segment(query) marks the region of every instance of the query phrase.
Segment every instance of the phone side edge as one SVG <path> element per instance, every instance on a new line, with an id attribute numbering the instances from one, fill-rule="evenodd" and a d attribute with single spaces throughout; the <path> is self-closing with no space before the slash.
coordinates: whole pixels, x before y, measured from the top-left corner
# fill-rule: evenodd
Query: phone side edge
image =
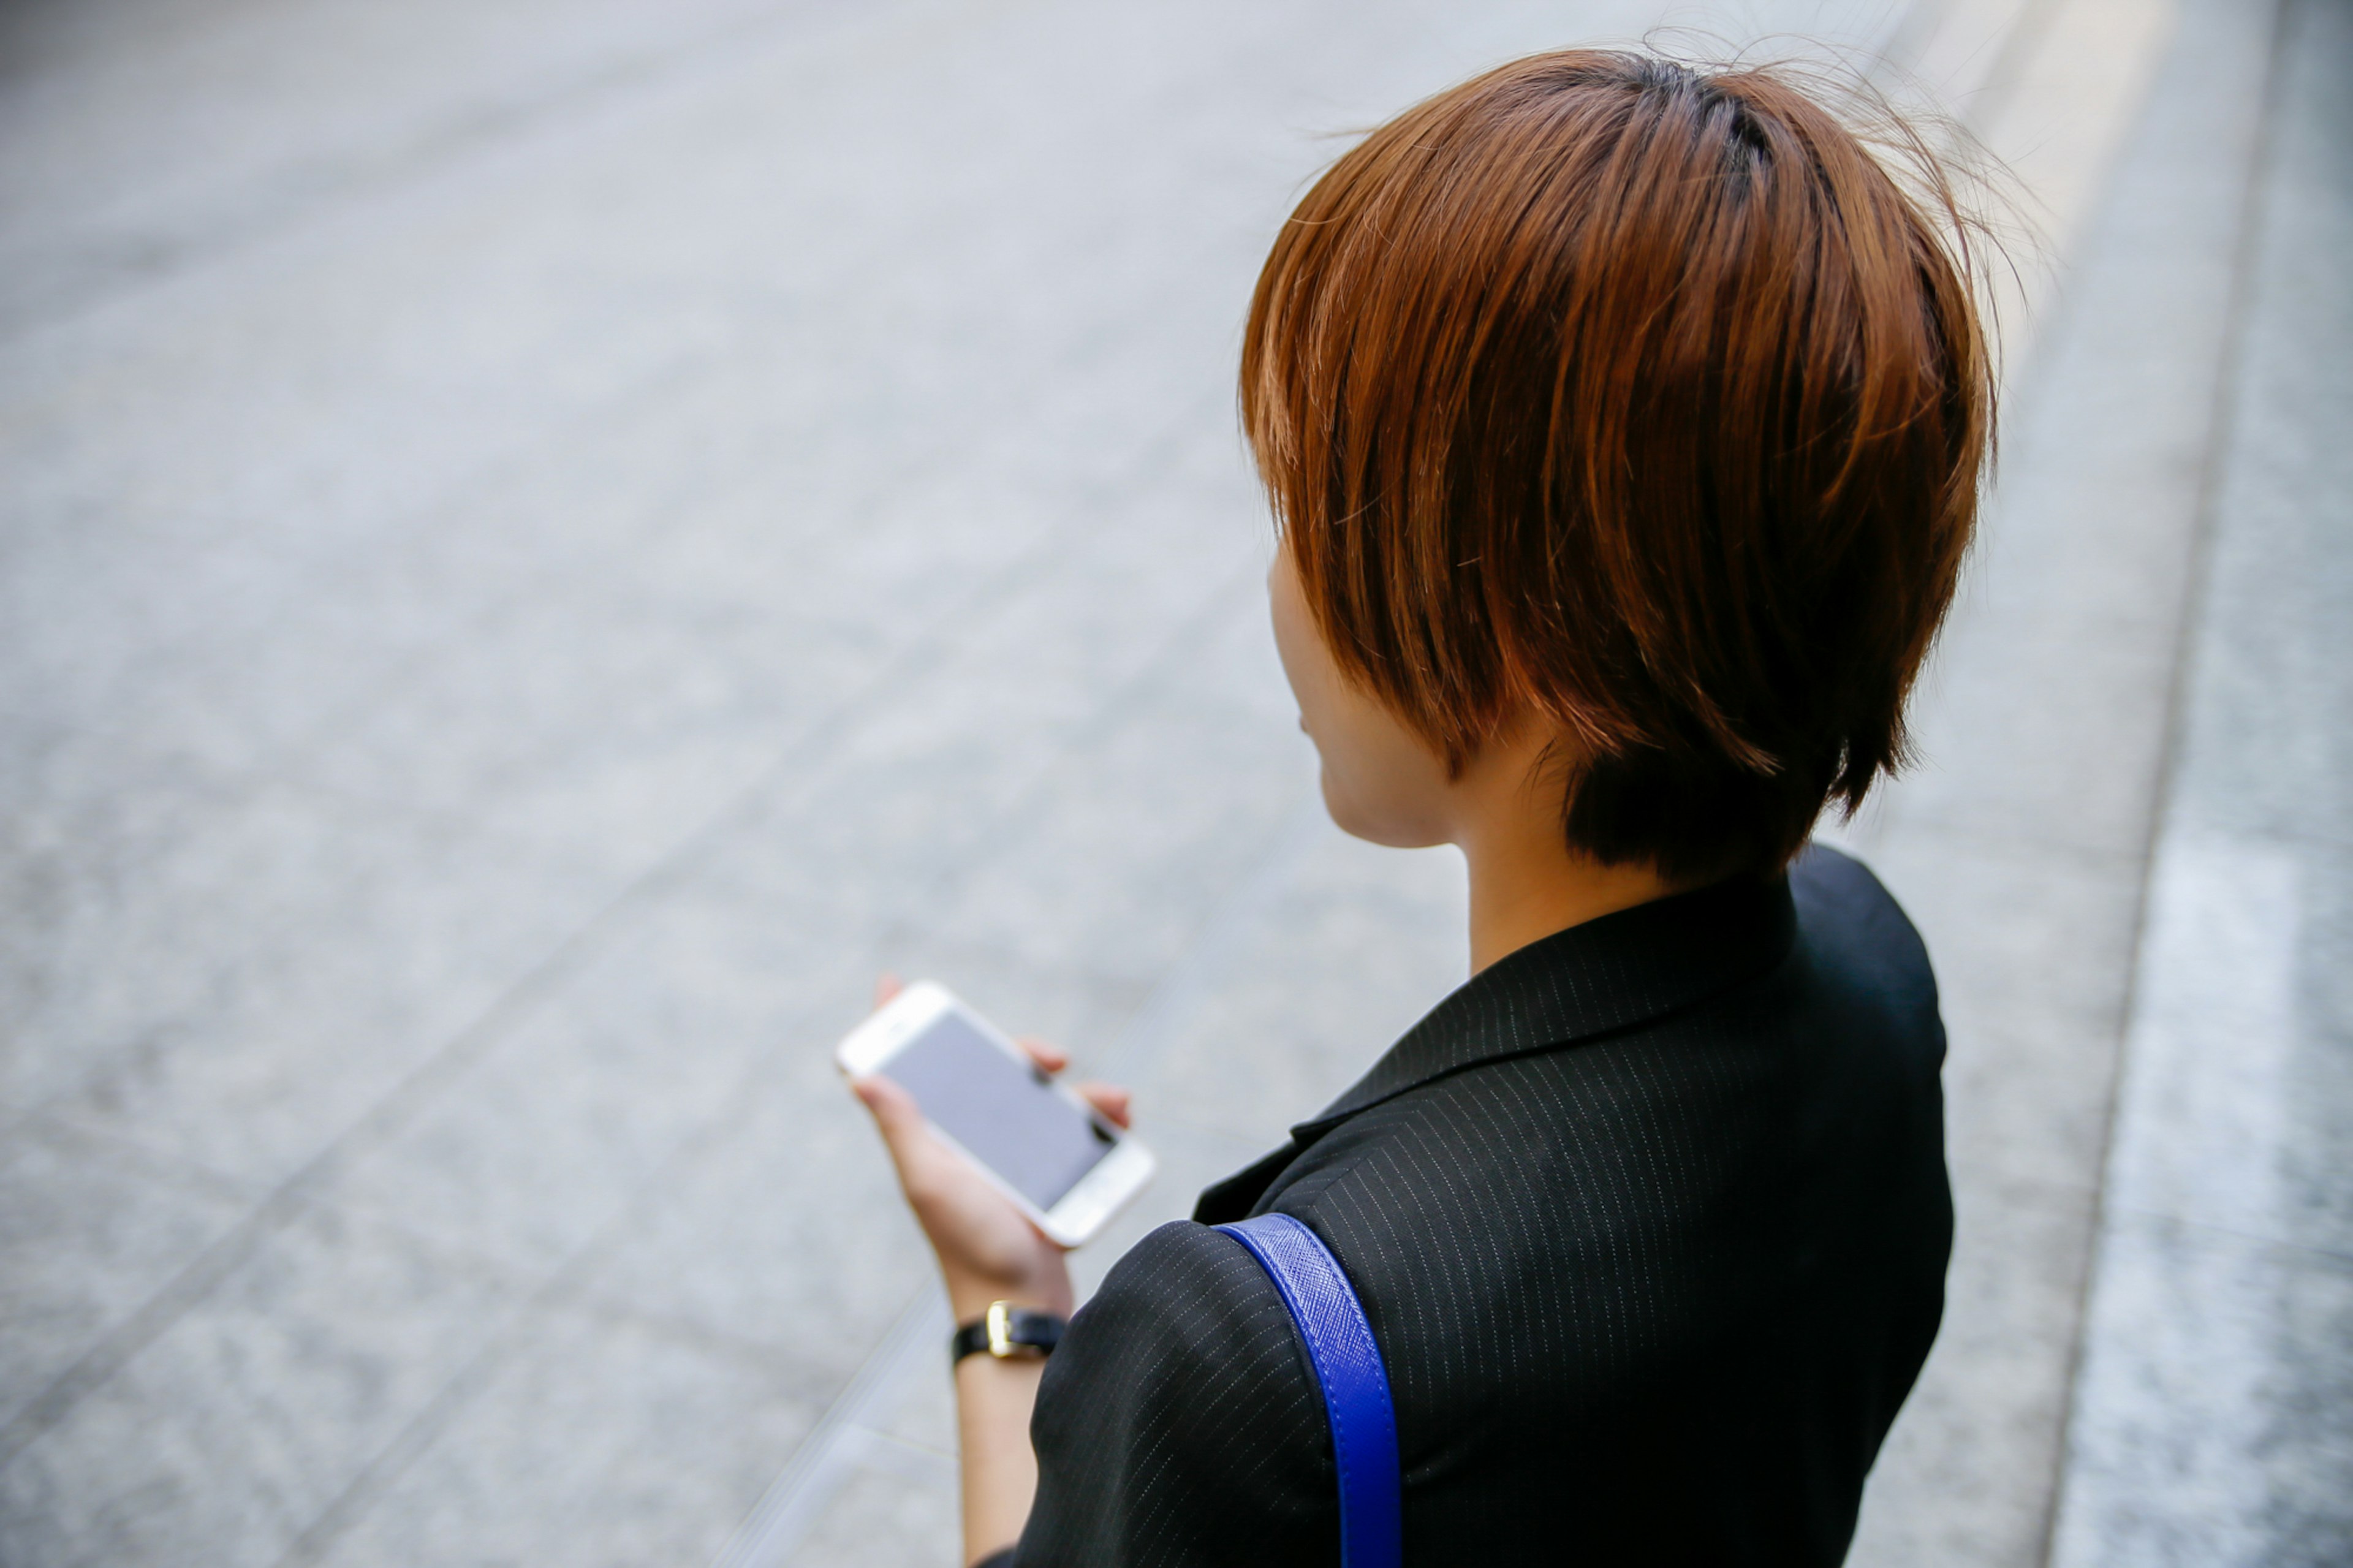
<path id="1" fill-rule="evenodd" d="M 1039 1221 L 1040 1229 L 1059 1244 L 1072 1249 L 1092 1240 L 1131 1202 L 1142 1193 L 1157 1173 L 1159 1162 L 1149 1147 L 1132 1135 L 1123 1132 L 1113 1149 L 1079 1181 Z"/>

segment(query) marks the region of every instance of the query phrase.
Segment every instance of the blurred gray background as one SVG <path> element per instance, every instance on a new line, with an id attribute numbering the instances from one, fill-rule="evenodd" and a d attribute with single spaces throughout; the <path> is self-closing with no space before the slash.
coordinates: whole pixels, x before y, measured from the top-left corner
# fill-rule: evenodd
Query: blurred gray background
<path id="1" fill-rule="evenodd" d="M 1986 536 L 1921 708 L 1925 765 L 1839 836 L 1873 861 L 1926 932 L 1946 989 L 1959 1237 L 1947 1330 L 1873 1478 L 1854 1561 L 1882 1566 L 2353 1562 L 2353 5 L 2347 0 L 1764 0 L 1752 5 L 818 0 L 13 0 L 0 16 L 0 1563 L 61 1564 L 951 1564 L 957 1551 L 941 1306 L 878 1147 L 828 1061 L 881 968 L 933 975 L 1134 1088 L 1165 1173 L 1083 1274 L 1315 1109 L 1465 973 L 1459 864 L 1353 845 L 1324 824 L 1262 617 L 1268 528 L 1236 434 L 1230 376 L 1250 284 L 1282 214 L 1347 132 L 1511 54 L 1679 24 L 1777 54 L 1824 47 L 1947 106 L 2015 168 L 2044 239 L 2005 300 L 2010 423 Z"/>

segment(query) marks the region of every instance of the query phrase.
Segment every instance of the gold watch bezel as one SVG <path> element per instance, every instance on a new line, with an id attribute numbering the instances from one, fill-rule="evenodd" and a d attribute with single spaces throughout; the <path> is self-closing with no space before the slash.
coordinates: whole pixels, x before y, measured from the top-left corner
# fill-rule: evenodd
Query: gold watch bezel
<path id="1" fill-rule="evenodd" d="M 1000 1300 L 991 1303 L 987 1310 L 985 1321 L 988 1353 L 998 1360 L 1008 1359 L 1022 1348 L 1011 1339 L 1010 1315 L 1012 1303 Z"/>

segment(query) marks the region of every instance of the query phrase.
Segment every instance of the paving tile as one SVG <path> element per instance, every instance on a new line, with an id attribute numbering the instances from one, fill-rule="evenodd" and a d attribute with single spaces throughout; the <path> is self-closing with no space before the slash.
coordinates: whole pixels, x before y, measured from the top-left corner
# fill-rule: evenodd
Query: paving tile
<path id="1" fill-rule="evenodd" d="M 1467 892 L 1460 857 L 1450 849 L 1400 852 L 1352 840 L 1326 824 L 1317 834 L 1293 877 L 1257 912 L 1230 965 L 1194 1015 L 1176 1025 L 1157 1061 L 1139 1079 L 1140 1106 L 1263 1151 L 1281 1143 L 1292 1124 L 1309 1119 L 1356 1080 L 1419 1017 L 1468 978 Z"/>
<path id="2" fill-rule="evenodd" d="M 554 652 L 580 687 L 618 689 L 643 700 L 660 672 L 687 661 L 649 633 L 649 607 L 659 603 L 705 642 L 700 665 L 743 681 L 744 664 L 759 658 L 751 582 L 688 598 L 659 571 L 712 512 L 750 532 L 720 500 L 766 476 L 743 447 L 765 447 L 772 464 L 777 432 L 763 421 L 744 431 L 719 416 L 747 397 L 746 376 L 723 365 L 661 379 L 550 428 L 516 431 L 515 448 L 452 476 L 405 510 L 374 496 L 280 538 L 251 523 L 220 529 L 206 548 L 255 550 L 293 566 L 280 591 L 248 606 L 201 600 L 203 625 L 170 642 L 79 714 L 117 746 L 191 753 L 217 766 L 275 775 L 296 770 L 324 736 L 350 748 L 375 738 L 387 772 L 415 771 L 416 761 L 385 743 L 408 709 L 437 699 L 468 715 L 512 696 L 516 681 L 562 674 L 544 641 L 568 613 L 580 644 Z M 448 667 L 474 644 L 491 644 L 522 668 L 494 668 L 470 704 L 447 689 Z M 787 546 L 800 541 L 769 484 L 767 536 Z M 381 795 L 393 781 L 375 773 L 347 780 L 361 795 Z M 554 715 L 522 714 L 528 737 L 569 710 L 559 700 Z M 160 577 L 166 572 L 142 550 L 117 551 Z M 790 667 L 776 659 L 769 684 L 789 688 Z M 816 626 L 811 652 L 833 653 Z M 108 641 L 104 622 L 86 634 Z"/>
<path id="3" fill-rule="evenodd" d="M 218 777 L 165 773 L 117 781 L 114 788 L 87 792 L 69 809 L 30 793 L 11 795 L 20 805 L 0 829 L 0 927 L 7 935 L 0 943 L 0 1064 L 8 1100 L 29 1106 L 69 1088 L 124 1043 L 146 1036 L 210 994 L 219 971 L 254 934 L 250 919 L 218 921 L 220 910 L 243 897 L 251 914 L 251 887 L 270 867 L 270 835 L 243 790 Z"/>
<path id="4" fill-rule="evenodd" d="M 934 1276 L 931 1257 L 902 1201 L 871 1121 L 830 1067 L 830 1039 L 813 1039 L 767 1080 L 746 1091 L 746 1113 L 668 1183 L 659 1202 L 648 1206 L 600 1260 L 587 1284 L 593 1297 L 763 1350 L 801 1398 L 822 1401 L 839 1393 L 902 1308 Z"/>
<path id="5" fill-rule="evenodd" d="M 1061 795 L 1107 786 L 1085 755 L 1086 728 L 1157 661 L 1174 662 L 1187 612 L 1201 616 L 1221 585 L 1219 578 L 1120 616 L 1117 576 L 1095 574 L 1092 552 L 1015 590 L 955 643 L 955 651 L 836 739 L 814 777 L 796 775 L 713 856 L 718 873 L 765 897 L 838 910 L 864 921 L 900 920 L 977 941 L 1006 942 L 1008 923 L 969 910 L 961 921 L 940 909 L 961 876 L 972 860 L 1004 841 L 1012 815 L 1052 816 Z M 1229 557 L 1247 574 L 1247 555 Z"/>
<path id="6" fill-rule="evenodd" d="M 1240 879 L 1298 804 L 1308 763 L 1301 736 L 1243 710 L 1146 698 L 1146 705 L 1121 716 L 1105 735 L 1066 759 L 1056 778 L 1000 836 L 1000 846 L 960 881 L 935 918 L 944 935 L 1002 942 L 1040 964 L 1074 966 L 1092 973 L 1147 980 L 1173 959 L 1225 889 Z"/>
<path id="7" fill-rule="evenodd" d="M 958 1497 L 955 1487 L 871 1468 L 858 1471 L 841 1489 L 808 1535 L 786 1560 L 798 1568 L 889 1568 L 914 1563 L 951 1563 L 960 1556 L 962 1537 Z"/>
<path id="8" fill-rule="evenodd" d="M 1038 521 L 962 532 L 986 536 L 982 552 L 960 563 L 956 533 L 905 498 L 889 503 L 901 515 L 844 529 L 838 519 L 793 515 L 813 476 L 791 469 L 738 479 L 735 492 L 694 502 L 690 522 L 623 533 L 625 552 L 557 572 L 552 588 L 517 600 L 482 623 L 334 742 L 309 772 L 351 794 L 483 818 L 501 829 L 641 863 L 776 763 L 808 720 L 831 710 L 908 645 L 944 635 L 937 617 L 966 607 L 955 598 L 926 597 L 923 585 L 952 576 L 969 601 L 973 566 L 1000 570 L 1038 541 Z M 1041 697 L 1074 636 L 1096 638 L 1074 667 L 1101 679 L 1103 637 L 1146 637 L 1161 619 L 1155 598 L 1189 607 L 1204 558 L 1214 572 L 1219 553 L 1140 525 L 1090 542 L 1071 569 L 1046 573 L 992 611 L 997 637 L 986 627 L 959 647 L 999 691 Z M 1029 497 L 1050 510 L 1070 498 Z"/>
<path id="9" fill-rule="evenodd" d="M 642 1563 L 709 1562 L 813 1423 L 817 1409 L 793 1396 L 759 1361 L 636 1319 L 574 1310 L 535 1315 L 490 1383 L 468 1402 L 429 1449 L 373 1494 L 348 1530 L 311 1543 L 311 1561 L 349 1568 L 363 1564 L 489 1565 L 546 1563 L 630 1568 Z"/>
<path id="10" fill-rule="evenodd" d="M 10 623 L 0 642 L 15 678 L 0 700 L 6 784 L 19 809 L 55 813 L 101 808 L 128 784 L 184 773 L 249 782 L 264 757 L 263 746 L 314 720 L 365 668 L 336 625 L 303 626 L 299 592 L 307 575 L 289 563 L 273 562 L 272 584 L 222 583 L 224 552 L 200 544 L 124 550 L 118 543 L 103 552 L 86 544 L 46 562 L 37 547 L 24 548 L 4 590 Z"/>
<path id="11" fill-rule="evenodd" d="M 567 309 L 594 309 L 538 280 L 468 277 L 416 252 L 431 247 L 425 225 L 392 246 L 320 247 L 275 258 L 276 278 L 206 272 L 137 302 L 140 308 L 0 353 L 0 398 L 11 411 L 11 457 L 24 465 L 10 512 L 37 565 L 54 560 L 96 589 L 79 624 L 51 596 L 35 629 L 69 654 L 84 649 L 100 627 L 122 626 L 130 652 L 153 644 L 139 632 L 153 616 L 166 632 L 250 624 L 269 601 L 243 592 L 248 579 L 283 601 L 285 566 L 317 566 L 424 511 L 463 482 L 646 385 L 693 349 L 661 331 L 565 337 Z M 474 344 L 498 349 L 479 360 L 417 353 L 424 342 L 455 342 L 470 327 Z M 365 428 L 375 461 L 354 461 L 353 430 Z M 232 399 L 206 394 L 232 380 L 246 390 Z M 533 396 L 515 382 L 552 372 Z"/>
<path id="12" fill-rule="evenodd" d="M 2344 287 L 2342 258 L 2353 238 L 2353 128 L 2332 77 L 2348 57 L 2345 22 L 2327 6 L 2296 5 L 2287 14 L 2297 38 L 2281 57 L 2288 62 L 2253 251 L 2227 449 L 2220 468 L 2206 605 L 2189 683 L 2188 728 L 2176 792 L 2214 830 L 2353 843 L 2352 682 L 2342 650 L 2353 640 L 2353 553 L 2345 549 L 2343 521 L 2353 507 L 2353 458 L 2341 436 L 2353 417 L 2353 375 L 2341 345 L 2353 339 L 2353 291 Z"/>
<path id="13" fill-rule="evenodd" d="M 45 744 L 10 748 L 23 799 L 74 801 L 164 765 L 212 767 L 243 778 L 276 773 L 326 725 L 403 689 L 405 665 L 480 638 L 485 618 L 595 563 L 626 588 L 664 553 L 646 539 L 690 531 L 665 521 L 710 510 L 707 492 L 745 468 L 743 454 L 706 433 L 737 430 L 715 414 L 745 399 L 744 375 L 711 373 L 627 397 L 551 428 L 512 429 L 517 449 L 438 474 L 415 496 L 363 495 L 332 509 L 314 501 L 273 510 L 194 507 L 196 517 L 111 518 L 108 529 L 20 544 L 5 637 L 12 664 L 28 676 L 6 693 L 10 731 Z M 677 613 L 686 623 L 711 623 L 709 597 Z M 742 641 L 719 626 L 711 637 L 717 654 Z M 805 465 L 797 495 L 815 488 Z"/>
<path id="14" fill-rule="evenodd" d="M 590 93 L 613 74 L 654 68 L 683 42 L 694 46 L 754 8 L 723 1 L 681 7 L 658 27 L 628 5 L 591 5 L 565 15 L 562 28 L 528 7 L 488 16 L 461 5 L 438 5 L 397 19 L 364 9 L 323 17 L 294 6 L 254 5 L 197 20 L 143 12 L 17 22 L 12 38 L 40 64 L 45 113 L 26 115 L 1 176 L 19 210 L 41 216 L 15 238 L 11 318 L 136 281 L 181 252 L 237 233 L 277 207 L 315 203 L 377 165 L 470 148 L 466 121 L 512 122 L 565 97 Z M 311 134 L 290 146 L 282 131 L 290 119 Z"/>
<path id="15" fill-rule="evenodd" d="M 1980 626 L 1958 628 L 1940 664 L 1926 676 L 1914 725 L 1922 765 L 1890 789 L 1887 807 L 1898 820 L 2059 850 L 2131 858 L 2144 851 L 2157 795 L 2172 673 L 2170 637 L 2151 628 L 2126 635 L 2099 622 L 2045 625 L 1989 617 Z M 2178 542 L 2187 557 L 2187 531 Z"/>
<path id="16" fill-rule="evenodd" d="M 480 626 L 330 743 L 304 773 L 349 796 L 439 814 L 577 856 L 596 853 L 625 877 L 639 874 L 691 837 L 775 765 L 794 735 L 874 673 L 881 651 L 805 624 L 789 626 L 755 615 L 691 616 L 605 593 L 533 598 Z"/>
<path id="17" fill-rule="evenodd" d="M 2342 1107 L 2353 1102 L 2353 1034 L 2308 1005 L 2306 979 L 2334 973 L 2348 957 L 2342 926 L 2325 921 L 2308 933 L 2306 911 L 2331 870 L 2342 899 L 2350 857 L 2313 859 L 2281 843 L 2184 833 L 2168 834 L 2152 879 L 2149 921 L 2108 1189 L 2112 1205 L 2226 1229 L 2245 1236 L 2353 1255 L 2353 1184 L 2345 1176 Z"/>
<path id="18" fill-rule="evenodd" d="M 2344 1483 L 2353 1469 L 2353 1260 L 2152 1216 L 2114 1215 L 2105 1237 L 2070 1443 L 2068 1483 L 2051 1561 L 2066 1568 L 2094 1564 L 2328 1563 L 2353 1553 L 2353 1506 Z"/>
<path id="19" fill-rule="evenodd" d="M 2048 1526 L 2094 1218 L 2090 1194 L 1972 1182 L 1964 1171 L 1956 1184 L 1957 1235 L 1942 1328 L 1917 1384 L 1894 1423 L 1869 1481 L 1850 1562 L 1861 1564 L 2029 1563 L 2039 1560 Z"/>
<path id="20" fill-rule="evenodd" d="M 2267 368 L 2262 382 L 2241 395 L 2273 405 L 2242 412 L 2221 482 L 2200 634 L 2189 668 L 2181 758 L 2173 789 L 2184 810 L 2205 829 L 2250 837 L 2295 837 L 2353 846 L 2353 788 L 2349 788 L 2346 713 L 2353 711 L 2353 684 L 2341 652 L 2353 637 L 2353 556 L 2343 548 L 2341 521 L 2353 506 L 2353 468 L 2335 435 L 2353 414 L 2353 376 L 2337 370 L 2336 386 L 2314 385 L 2317 373 L 2298 376 Z M 2352 326 L 2344 334 L 2315 333 L 2315 344 L 2353 336 Z M 2282 314 L 2303 315 L 2305 307 L 2281 302 Z M 2266 350 L 2265 362 L 2286 356 Z"/>
<path id="21" fill-rule="evenodd" d="M 952 1373 L 944 1352 L 936 1363 L 917 1363 L 904 1377 L 899 1394 L 876 1426 L 877 1430 L 910 1449 L 929 1453 L 953 1462 L 959 1452 L 956 1409 Z M 948 1317 L 944 1303 L 941 1309 L 943 1321 Z"/>
<path id="22" fill-rule="evenodd" d="M 0 1426 L 14 1417 L 23 1406 L 229 1229 L 245 1211 L 236 1194 L 196 1174 L 145 1159 L 138 1152 L 34 1117 L 16 1121 L 0 1137 L 7 1154 L 0 1164 L 0 1317 L 8 1327 L 0 1339 Z"/>
<path id="23" fill-rule="evenodd" d="M 397 1231 L 314 1210 L 270 1237 L 122 1367 L 0 1468 L 0 1558 L 28 1564 L 155 1563 L 270 1564 L 489 1338 L 520 1298 L 513 1287 Z"/>
<path id="24" fill-rule="evenodd" d="M 2018 843 L 2004 837 L 1908 826 L 1884 837 L 1864 856 L 1920 930 L 1937 975 L 1949 1046 L 1945 1077 L 1949 1160 L 1958 1168 L 2092 1191 L 2101 1179 L 2116 1065 L 2134 955 L 2139 867 L 2132 861 Z"/>
<path id="25" fill-rule="evenodd" d="M 531 1014 L 441 1088 L 431 1105 L 386 1142 L 338 1171 L 326 1190 L 337 1202 L 373 1211 L 527 1271 L 550 1270 L 574 1257 L 685 1148 L 732 1121 L 758 1064 L 780 1052 L 814 1049 L 858 1017 L 878 966 L 870 932 L 776 918 L 742 899 L 689 883 L 646 902 L 597 939 Z"/>
<path id="26" fill-rule="evenodd" d="M 180 934 L 214 948 L 206 994 L 192 1005 L 149 995 L 149 979 L 134 971 L 116 976 L 124 993 L 101 996 L 59 1025 L 60 1052 L 84 1069 L 49 1103 L 60 1118 L 111 1131 L 258 1188 L 269 1187 L 324 1149 L 585 924 L 617 889 L 545 856 L 434 824 L 367 816 L 300 792 L 271 791 L 221 844 L 206 846 L 210 907 L 188 910 L 187 923 L 157 932 L 159 943 Z"/>
<path id="27" fill-rule="evenodd" d="M 2353 1118 L 2345 1113 L 2353 1101 L 2353 852 L 2307 847 L 2297 968 L 2297 1045 L 2281 1097 L 2289 1113 L 2274 1154 L 2286 1214 L 2295 1216 L 2284 1235 L 2343 1254 L 2353 1255 L 2346 1237 L 2353 1222 Z"/>

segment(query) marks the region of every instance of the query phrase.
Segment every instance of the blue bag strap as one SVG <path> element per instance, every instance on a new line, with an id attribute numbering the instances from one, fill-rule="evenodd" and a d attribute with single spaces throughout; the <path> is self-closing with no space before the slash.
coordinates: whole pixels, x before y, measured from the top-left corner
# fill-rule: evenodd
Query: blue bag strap
<path id="1" fill-rule="evenodd" d="M 1361 1303 L 1337 1260 L 1312 1228 L 1290 1215 L 1272 1213 L 1215 1227 L 1240 1240 L 1271 1276 L 1300 1331 L 1324 1397 L 1338 1472 L 1342 1563 L 1345 1568 L 1399 1568 L 1402 1554 L 1401 1471 L 1392 1401 L 1381 1353 Z"/>

